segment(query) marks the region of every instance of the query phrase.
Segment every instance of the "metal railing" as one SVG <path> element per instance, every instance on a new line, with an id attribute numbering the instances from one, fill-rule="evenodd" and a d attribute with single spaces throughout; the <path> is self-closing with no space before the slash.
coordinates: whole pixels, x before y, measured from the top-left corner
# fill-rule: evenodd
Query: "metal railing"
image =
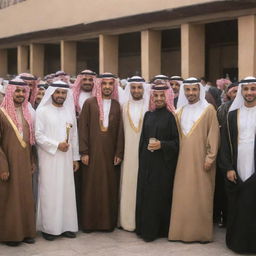
<path id="1" fill-rule="evenodd" d="M 6 7 L 22 2 L 27 0 L 0 0 L 0 9 L 6 8 Z"/>

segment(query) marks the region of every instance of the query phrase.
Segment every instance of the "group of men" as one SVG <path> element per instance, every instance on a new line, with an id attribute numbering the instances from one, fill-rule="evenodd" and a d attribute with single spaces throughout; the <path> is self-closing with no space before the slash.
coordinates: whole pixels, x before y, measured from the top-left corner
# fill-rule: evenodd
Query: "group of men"
<path id="1" fill-rule="evenodd" d="M 128 79 L 125 89 L 120 88 L 119 79 L 109 72 L 98 75 L 90 70 L 84 70 L 78 75 L 74 85 L 70 83 L 66 74 L 60 71 L 48 86 L 40 86 L 33 75 L 24 73 L 9 81 L 0 111 L 0 241 L 12 246 L 18 245 L 22 242 L 35 243 L 36 230 L 41 231 L 44 238 L 51 241 L 61 236 L 75 239 L 78 228 L 87 233 L 97 231 L 112 232 L 117 226 L 128 231 L 133 231 L 147 243 L 161 237 L 168 237 L 169 241 L 193 242 L 206 243 L 213 241 L 213 212 L 214 194 L 224 200 L 227 191 L 228 209 L 220 203 L 219 212 L 222 216 L 227 213 L 227 230 L 226 243 L 229 248 L 238 253 L 256 253 L 256 243 L 254 217 L 256 210 L 255 182 L 256 86 L 256 77 L 248 77 L 236 84 L 231 83 L 225 88 L 226 102 L 219 107 L 217 116 L 217 97 L 224 99 L 223 91 L 212 86 L 207 86 L 199 79 L 192 77 L 184 80 L 177 76 L 169 77 L 162 75 L 155 76 L 149 84 L 141 77 L 135 76 Z M 224 79 L 218 82 L 222 85 L 228 82 Z M 218 186 L 215 190 L 215 176 Z"/>

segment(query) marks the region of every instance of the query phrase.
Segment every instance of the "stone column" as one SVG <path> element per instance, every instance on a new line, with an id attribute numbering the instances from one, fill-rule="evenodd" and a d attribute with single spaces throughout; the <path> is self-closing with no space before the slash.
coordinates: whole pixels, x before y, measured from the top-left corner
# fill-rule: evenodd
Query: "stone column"
<path id="1" fill-rule="evenodd" d="M 182 24 L 181 27 L 181 69 L 182 77 L 185 78 L 191 77 L 191 76 L 199 78 L 205 75 L 205 28 L 203 24 Z"/>
<path id="2" fill-rule="evenodd" d="M 61 70 L 62 70 L 71 75 L 76 75 L 77 71 L 76 72 L 77 60 L 77 46 L 76 42 L 70 42 L 62 40 L 61 41 Z"/>
<path id="3" fill-rule="evenodd" d="M 6 77 L 6 76 L 8 72 L 8 62 L 7 53 L 7 49 L 0 49 L 0 76 L 2 77 Z"/>
<path id="4" fill-rule="evenodd" d="M 251 15 L 247 16 L 243 16 L 238 18 L 238 63 L 239 75 L 239 79 L 243 79 L 247 76 L 256 76 L 256 15 Z"/>
<path id="5" fill-rule="evenodd" d="M 23 73 L 29 73 L 29 46 L 25 45 L 19 45 L 17 48 L 17 68 L 18 74 Z"/>
<path id="6" fill-rule="evenodd" d="M 42 79 L 44 75 L 44 45 L 40 44 L 31 44 L 30 47 L 30 73 L 38 77 L 40 76 Z"/>
<path id="7" fill-rule="evenodd" d="M 147 30 L 141 32 L 141 63 L 142 77 L 147 80 L 149 80 L 156 75 L 157 75 L 161 73 L 161 31 L 155 31 Z"/>
<path id="8" fill-rule="evenodd" d="M 108 35 L 100 35 L 99 38 L 99 59 L 100 73 L 106 72 L 110 72 L 114 74 L 118 75 L 118 36 Z"/>

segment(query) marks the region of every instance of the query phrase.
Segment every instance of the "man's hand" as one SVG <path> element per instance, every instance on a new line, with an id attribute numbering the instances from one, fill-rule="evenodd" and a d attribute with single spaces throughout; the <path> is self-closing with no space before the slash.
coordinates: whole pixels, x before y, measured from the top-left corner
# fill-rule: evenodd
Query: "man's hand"
<path id="1" fill-rule="evenodd" d="M 0 175 L 0 179 L 3 181 L 7 181 L 9 178 L 9 172 L 2 172 Z"/>
<path id="2" fill-rule="evenodd" d="M 237 177 L 236 172 L 234 170 L 231 170 L 227 171 L 227 179 L 232 182 L 236 183 Z"/>
<path id="3" fill-rule="evenodd" d="M 204 167 L 205 171 L 209 171 L 211 169 L 212 165 L 212 164 L 206 161 L 205 160 Z"/>
<path id="4" fill-rule="evenodd" d="M 73 161 L 73 169 L 75 173 L 79 168 L 79 162 L 77 161 Z"/>
<path id="5" fill-rule="evenodd" d="M 155 141 L 148 144 L 148 150 L 153 151 L 157 150 L 161 148 L 161 142 L 159 140 L 155 140 Z"/>
<path id="6" fill-rule="evenodd" d="M 36 165 L 37 164 L 33 163 L 31 165 L 31 173 L 33 174 L 36 170 Z"/>
<path id="7" fill-rule="evenodd" d="M 122 160 L 123 159 L 119 159 L 121 158 L 115 156 L 114 159 L 114 165 L 116 166 L 120 164 Z"/>
<path id="8" fill-rule="evenodd" d="M 81 158 L 81 160 L 83 164 L 88 166 L 89 164 L 89 155 L 83 155 Z"/>
<path id="9" fill-rule="evenodd" d="M 69 144 L 66 142 L 61 142 L 60 144 L 59 142 L 58 149 L 63 152 L 67 152 L 69 148 Z"/>

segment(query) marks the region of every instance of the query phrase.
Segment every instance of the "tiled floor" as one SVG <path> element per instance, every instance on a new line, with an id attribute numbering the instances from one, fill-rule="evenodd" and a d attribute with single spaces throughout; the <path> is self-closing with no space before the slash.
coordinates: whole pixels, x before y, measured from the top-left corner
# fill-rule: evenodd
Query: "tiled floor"
<path id="1" fill-rule="evenodd" d="M 0 244 L 0 256 L 80 256 L 84 255 L 93 256 L 158 256 L 168 256 L 172 255 L 183 256 L 221 256 L 236 255 L 226 248 L 224 241 L 225 237 L 225 230 L 216 228 L 215 231 L 215 239 L 213 243 L 203 245 L 199 244 L 186 244 L 169 242 L 165 239 L 159 239 L 150 243 L 146 243 L 140 239 L 133 233 L 123 231 L 117 229 L 112 233 L 93 233 L 87 234 L 79 232 L 76 239 L 59 238 L 54 241 L 50 242 L 43 239 L 39 233 L 36 239 L 36 243 L 32 245 L 24 244 L 18 247 L 12 248 L 2 244 Z"/>

